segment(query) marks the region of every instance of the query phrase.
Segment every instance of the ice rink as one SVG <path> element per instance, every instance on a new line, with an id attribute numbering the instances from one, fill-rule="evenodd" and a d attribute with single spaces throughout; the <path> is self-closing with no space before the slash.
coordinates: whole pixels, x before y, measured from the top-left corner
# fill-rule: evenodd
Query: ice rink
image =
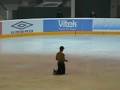
<path id="1" fill-rule="evenodd" d="M 119 90 L 120 88 L 120 36 L 107 36 L 103 35 L 99 36 L 87 35 L 82 35 L 78 36 L 73 35 L 69 36 L 41 36 L 27 37 L 15 38 L 1 39 L 0 42 L 0 90 Z M 56 68 L 56 63 L 55 56 L 59 49 L 59 46 L 63 46 L 65 47 L 65 51 L 64 52 L 66 56 L 66 59 L 70 60 L 66 63 L 66 73 L 68 74 L 61 76 L 56 76 L 52 75 L 52 70 L 55 66 Z"/>

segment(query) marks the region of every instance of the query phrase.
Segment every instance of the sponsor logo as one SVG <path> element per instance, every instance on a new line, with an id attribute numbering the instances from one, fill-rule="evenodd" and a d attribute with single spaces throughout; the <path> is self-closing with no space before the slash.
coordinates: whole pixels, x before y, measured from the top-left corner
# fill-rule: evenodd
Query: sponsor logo
<path id="1" fill-rule="evenodd" d="M 19 29 L 17 30 L 11 31 L 11 34 L 13 34 L 26 33 L 33 32 L 35 30 L 29 30 L 31 29 L 27 30 L 26 29 L 32 26 L 34 25 L 32 24 L 27 22 L 21 21 L 17 23 L 16 23 L 13 25 L 10 26 L 16 29 Z"/>
<path id="2" fill-rule="evenodd" d="M 56 32 L 63 31 L 83 31 L 81 30 L 88 31 L 92 31 L 92 26 L 93 22 L 92 19 L 58 19 L 54 20 L 44 20 L 44 32 L 54 32 L 58 31 Z"/>
<path id="3" fill-rule="evenodd" d="M 58 27 L 60 28 L 58 28 L 60 31 L 69 30 L 67 31 L 72 30 L 76 30 L 77 26 L 78 26 L 76 21 L 74 20 L 58 20 Z"/>
<path id="4" fill-rule="evenodd" d="M 68 21 L 70 20 L 58 20 L 58 23 L 59 27 L 64 28 L 68 28 L 68 27 L 72 28 L 76 28 L 77 26 L 77 22 L 74 20 Z"/>
<path id="5" fill-rule="evenodd" d="M 33 26 L 33 24 L 22 21 L 21 21 L 11 26 L 17 29 L 22 30 L 27 28 Z"/>

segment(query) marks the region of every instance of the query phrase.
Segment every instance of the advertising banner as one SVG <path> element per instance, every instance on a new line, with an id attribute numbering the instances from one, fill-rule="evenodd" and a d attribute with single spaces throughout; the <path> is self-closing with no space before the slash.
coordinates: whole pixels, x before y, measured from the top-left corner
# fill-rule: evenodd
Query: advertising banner
<path id="1" fill-rule="evenodd" d="M 3 35 L 6 34 L 22 34 L 26 33 L 39 32 L 43 32 L 43 21 L 39 19 L 22 19 L 20 20 L 7 20 L 3 22 L 3 29 L 2 33 Z"/>
<path id="2" fill-rule="evenodd" d="M 81 30 L 86 31 L 92 31 L 92 26 L 93 22 L 92 24 L 92 19 L 47 19 L 49 20 L 44 20 L 43 23 L 44 23 L 43 26 L 44 32 L 53 32 L 68 31 L 83 31 Z"/>
<path id="3" fill-rule="evenodd" d="M 120 31 L 120 19 L 116 18 L 97 18 L 93 20 L 93 31 Z"/>

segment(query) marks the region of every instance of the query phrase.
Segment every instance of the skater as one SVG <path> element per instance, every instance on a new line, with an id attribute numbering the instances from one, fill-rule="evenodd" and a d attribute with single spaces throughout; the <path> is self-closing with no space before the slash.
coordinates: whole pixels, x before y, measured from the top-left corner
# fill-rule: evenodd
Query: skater
<path id="1" fill-rule="evenodd" d="M 53 71 L 54 75 L 64 75 L 65 73 L 65 62 L 69 61 L 65 59 L 65 56 L 63 52 L 64 51 L 64 47 L 62 46 L 60 46 L 60 50 L 56 55 L 56 57 L 58 69 Z"/>

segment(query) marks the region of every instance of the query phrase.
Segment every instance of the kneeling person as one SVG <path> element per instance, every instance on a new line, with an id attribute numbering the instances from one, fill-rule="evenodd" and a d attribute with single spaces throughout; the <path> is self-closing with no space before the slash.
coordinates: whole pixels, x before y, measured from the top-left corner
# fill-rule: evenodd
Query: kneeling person
<path id="1" fill-rule="evenodd" d="M 67 63 L 67 59 L 66 61 L 65 56 L 63 52 L 64 48 L 63 46 L 60 46 L 60 50 L 56 55 L 57 64 L 58 68 L 57 70 L 54 70 L 54 74 L 56 75 L 60 75 L 65 74 L 65 60 Z"/>

